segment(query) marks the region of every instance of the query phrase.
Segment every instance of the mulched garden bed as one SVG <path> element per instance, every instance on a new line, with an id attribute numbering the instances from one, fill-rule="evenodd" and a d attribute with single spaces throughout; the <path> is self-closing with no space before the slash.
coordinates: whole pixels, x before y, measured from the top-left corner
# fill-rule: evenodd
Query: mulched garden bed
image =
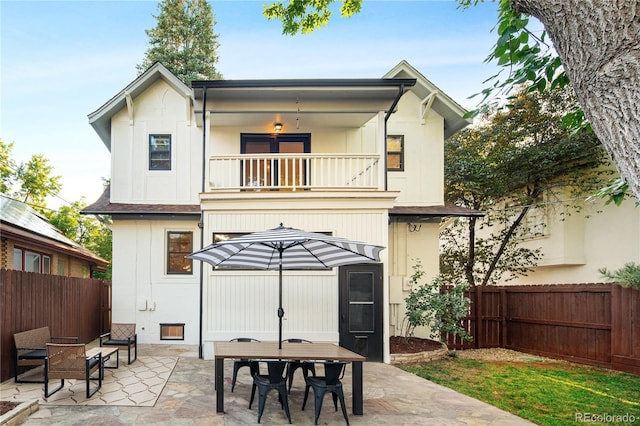
<path id="1" fill-rule="evenodd" d="M 10 411 L 14 408 L 19 405 L 19 403 L 7 401 L 0 401 L 0 416 L 5 414 Z"/>
<path id="2" fill-rule="evenodd" d="M 390 339 L 390 354 L 401 354 L 422 352 L 431 351 L 442 349 L 442 343 L 434 340 L 411 337 L 407 338 L 400 336 L 392 336 Z"/>

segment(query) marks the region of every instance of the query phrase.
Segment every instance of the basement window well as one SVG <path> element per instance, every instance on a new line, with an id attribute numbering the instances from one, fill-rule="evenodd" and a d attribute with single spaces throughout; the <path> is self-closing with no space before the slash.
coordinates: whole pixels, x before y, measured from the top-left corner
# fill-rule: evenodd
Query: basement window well
<path id="1" fill-rule="evenodd" d="M 185 323 L 160 323 L 160 340 L 184 340 L 184 329 Z"/>

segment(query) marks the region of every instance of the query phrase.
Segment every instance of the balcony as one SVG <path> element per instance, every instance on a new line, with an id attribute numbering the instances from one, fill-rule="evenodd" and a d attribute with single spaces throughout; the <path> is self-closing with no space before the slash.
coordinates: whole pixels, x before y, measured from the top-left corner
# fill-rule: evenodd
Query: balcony
<path id="1" fill-rule="evenodd" d="M 232 191 L 300 191 L 304 190 L 361 191 L 372 191 L 384 189 L 384 168 L 379 154 L 263 154 L 216 156 L 209 158 L 209 192 Z"/>

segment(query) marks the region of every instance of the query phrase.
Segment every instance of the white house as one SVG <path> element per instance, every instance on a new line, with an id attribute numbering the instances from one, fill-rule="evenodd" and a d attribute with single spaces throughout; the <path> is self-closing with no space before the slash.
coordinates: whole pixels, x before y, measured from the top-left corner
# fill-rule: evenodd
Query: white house
<path id="1" fill-rule="evenodd" d="M 414 261 L 418 257 L 430 275 L 438 274 L 439 218 L 471 213 L 443 206 L 443 141 L 470 123 L 462 117 L 466 111 L 403 60 L 381 79 L 214 80 L 193 82 L 190 89 L 160 64 L 154 65 L 89 116 L 89 121 L 111 153 L 111 186 L 101 199 L 85 209 L 85 213 L 111 214 L 113 218 L 113 319 L 119 322 L 136 322 L 140 343 L 181 342 L 200 345 L 201 356 L 212 358 L 212 341 L 243 337 L 277 341 L 277 272 L 213 270 L 211 266 L 183 257 L 216 240 L 283 225 L 383 245 L 382 263 L 342 267 L 324 271 L 285 271 L 283 288 L 284 336 L 338 343 L 367 356 L 369 360 L 389 361 L 388 337 L 396 333 L 403 313 L 402 305 Z"/>
<path id="2" fill-rule="evenodd" d="M 630 262 L 640 263 L 640 207 L 636 207 L 636 200 L 631 195 L 619 207 L 612 203 L 607 206 L 604 199 L 589 197 L 571 201 L 576 207 L 569 207 L 555 200 L 562 199 L 570 199 L 570 195 L 560 193 L 546 197 L 530 210 L 524 224 L 524 236 L 521 241 L 522 246 L 532 249 L 540 249 L 542 256 L 537 265 L 526 275 L 501 285 L 598 283 L 606 281 L 597 270 L 604 267 L 610 270 L 615 270 Z"/>

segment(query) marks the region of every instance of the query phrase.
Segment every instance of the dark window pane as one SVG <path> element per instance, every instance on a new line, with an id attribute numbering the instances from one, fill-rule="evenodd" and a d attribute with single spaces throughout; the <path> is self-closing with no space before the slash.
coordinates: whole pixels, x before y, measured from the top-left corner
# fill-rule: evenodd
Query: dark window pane
<path id="1" fill-rule="evenodd" d="M 149 135 L 149 170 L 171 170 L 171 135 Z"/>
<path id="2" fill-rule="evenodd" d="M 374 294 L 373 292 L 374 274 L 370 272 L 350 272 L 349 277 L 349 332 L 373 332 L 374 328 Z"/>
<path id="3" fill-rule="evenodd" d="M 374 332 L 374 306 L 371 304 L 351 304 L 349 307 L 349 332 Z"/>
<path id="4" fill-rule="evenodd" d="M 351 272 L 349 279 L 349 300 L 351 303 L 356 302 L 364 302 L 373 303 L 373 274 L 366 272 Z"/>

